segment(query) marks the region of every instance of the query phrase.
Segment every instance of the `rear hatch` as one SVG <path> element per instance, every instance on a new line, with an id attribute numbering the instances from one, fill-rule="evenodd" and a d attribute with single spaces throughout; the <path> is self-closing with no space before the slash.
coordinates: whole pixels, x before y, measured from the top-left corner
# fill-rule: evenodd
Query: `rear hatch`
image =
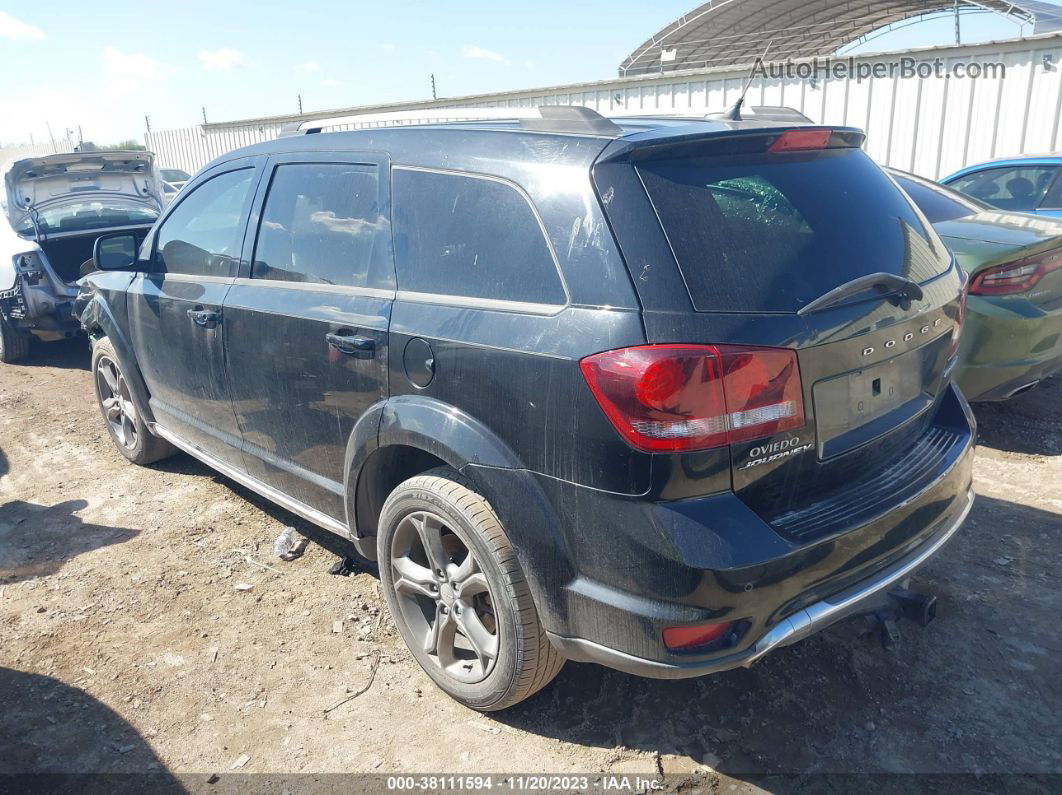
<path id="1" fill-rule="evenodd" d="M 760 394 L 738 396 L 755 410 L 735 414 L 728 394 L 729 422 L 764 419 L 753 434 L 744 430 L 729 443 L 731 486 L 746 504 L 781 531 L 800 538 L 820 536 L 860 517 L 880 514 L 933 478 L 949 445 L 946 429 L 934 427 L 934 415 L 953 368 L 961 311 L 962 277 L 944 244 L 910 201 L 861 149 L 861 132 L 818 128 L 745 128 L 739 124 L 706 132 L 669 133 L 663 141 L 622 139 L 608 148 L 595 168 L 594 178 L 642 300 L 648 342 L 795 349 L 798 369 L 770 365 L 779 358 L 749 357 L 761 377 L 739 381 Z M 773 392 L 803 399 L 771 403 L 762 396 Z"/>
<path id="2" fill-rule="evenodd" d="M 66 201 L 84 202 L 88 198 L 122 198 L 145 203 L 158 208 L 160 204 L 160 183 L 151 152 L 116 151 L 63 154 L 20 160 L 13 164 L 5 177 L 7 213 L 12 226 L 19 228 L 30 214 L 30 208 L 42 209 Z"/>

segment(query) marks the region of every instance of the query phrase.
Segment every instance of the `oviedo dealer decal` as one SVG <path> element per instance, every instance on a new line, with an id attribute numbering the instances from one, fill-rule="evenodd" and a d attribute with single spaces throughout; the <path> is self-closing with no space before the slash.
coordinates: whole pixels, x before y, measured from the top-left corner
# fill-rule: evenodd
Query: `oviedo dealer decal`
<path id="1" fill-rule="evenodd" d="M 739 471 L 762 465 L 805 452 L 813 447 L 813 443 L 803 444 L 798 436 L 793 438 L 752 448 L 750 452 L 751 459 L 746 464 L 739 468 Z"/>

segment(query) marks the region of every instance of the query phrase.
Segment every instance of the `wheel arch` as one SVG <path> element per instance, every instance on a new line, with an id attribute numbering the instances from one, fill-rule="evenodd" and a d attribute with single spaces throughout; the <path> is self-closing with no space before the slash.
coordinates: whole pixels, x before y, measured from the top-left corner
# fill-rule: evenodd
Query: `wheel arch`
<path id="1" fill-rule="evenodd" d="M 404 480 L 443 465 L 461 472 L 493 507 L 515 551 L 544 625 L 552 629 L 556 617 L 564 612 L 561 600 L 562 584 L 572 578 L 571 561 L 558 518 L 535 476 L 524 467 L 513 451 L 486 426 L 458 408 L 426 396 L 406 395 L 380 401 L 361 417 L 348 442 L 346 454 L 346 512 L 351 535 L 362 556 L 376 560 L 375 538 L 380 510 L 389 493 Z"/>
<path id="2" fill-rule="evenodd" d="M 98 294 L 94 294 L 80 309 L 79 316 L 82 326 L 92 342 L 105 337 L 110 341 L 126 379 L 132 389 L 132 396 L 141 415 L 147 423 L 154 423 L 154 418 L 150 408 L 149 399 L 150 394 L 138 365 L 131 342 L 128 337 L 122 330 L 110 307 Z"/>

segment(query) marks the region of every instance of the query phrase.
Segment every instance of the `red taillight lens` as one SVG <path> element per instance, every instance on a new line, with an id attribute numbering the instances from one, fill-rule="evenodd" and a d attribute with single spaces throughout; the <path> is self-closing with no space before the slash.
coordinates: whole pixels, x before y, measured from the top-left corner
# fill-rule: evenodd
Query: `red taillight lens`
<path id="1" fill-rule="evenodd" d="M 1062 249 L 1056 249 L 1046 253 L 1015 262 L 992 267 L 974 276 L 968 292 L 974 295 L 998 295 L 1022 293 L 1031 289 L 1048 273 L 1062 268 Z"/>
<path id="2" fill-rule="evenodd" d="M 726 635 L 732 626 L 731 622 L 726 623 L 706 624 L 682 627 L 668 627 L 663 630 L 663 640 L 666 647 L 671 650 L 683 650 L 706 645 Z"/>
<path id="3" fill-rule="evenodd" d="M 634 347 L 592 355 L 579 363 L 589 386 L 610 421 L 630 445 L 649 452 L 684 452 L 725 446 L 730 443 L 760 438 L 804 425 L 801 379 L 794 350 L 735 346 L 659 345 Z"/>
<path id="4" fill-rule="evenodd" d="M 784 132 L 769 148 L 768 153 L 780 153 L 792 151 L 819 150 L 825 148 L 829 145 L 833 130 L 828 129 L 795 129 Z"/>

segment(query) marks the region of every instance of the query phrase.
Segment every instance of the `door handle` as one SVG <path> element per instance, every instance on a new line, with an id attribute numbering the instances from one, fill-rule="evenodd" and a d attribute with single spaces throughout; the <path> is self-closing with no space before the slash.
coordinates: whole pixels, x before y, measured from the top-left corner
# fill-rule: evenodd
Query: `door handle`
<path id="1" fill-rule="evenodd" d="M 328 333 L 324 336 L 328 344 L 339 352 L 359 358 L 368 359 L 374 358 L 376 343 L 372 337 L 356 336 L 340 333 Z"/>
<path id="2" fill-rule="evenodd" d="M 220 321 L 221 317 L 219 312 L 211 310 L 195 309 L 189 309 L 187 313 L 196 325 L 208 329 L 212 329 L 216 328 Z"/>

